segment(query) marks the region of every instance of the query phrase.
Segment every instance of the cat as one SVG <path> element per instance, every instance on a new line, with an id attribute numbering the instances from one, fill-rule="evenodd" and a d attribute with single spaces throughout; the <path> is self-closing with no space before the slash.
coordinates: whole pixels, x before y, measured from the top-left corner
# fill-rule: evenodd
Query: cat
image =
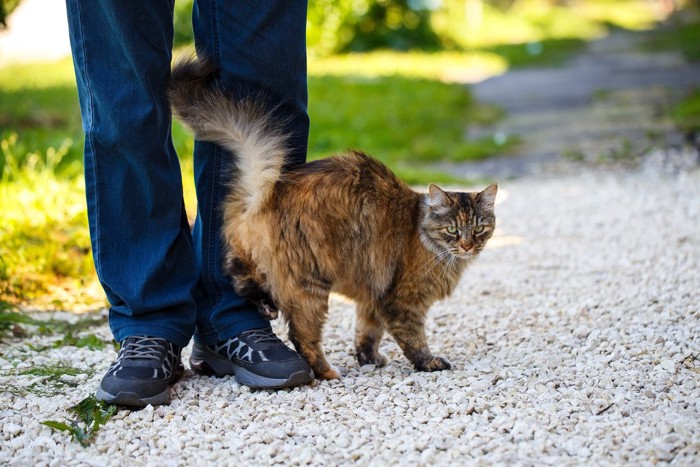
<path id="1" fill-rule="evenodd" d="M 387 357 L 378 351 L 385 330 L 391 334 L 415 369 L 423 372 L 451 369 L 449 361 L 430 352 L 425 332 L 426 315 L 432 303 L 451 294 L 466 266 L 478 256 L 495 230 L 494 204 L 498 185 L 491 185 L 479 192 L 448 192 L 431 183 L 426 194 L 413 191 L 380 162 L 357 150 L 286 169 L 286 138 L 283 127 L 253 100 L 233 101 L 215 84 L 216 67 L 207 58 L 190 56 L 175 62 L 167 95 L 175 116 L 191 129 L 198 139 L 217 143 L 232 153 L 236 164 L 230 176 L 230 191 L 224 202 L 222 233 L 227 249 L 224 267 L 239 294 L 254 302 L 265 317 L 274 318 L 279 310 L 287 323 L 289 339 L 312 368 L 317 379 L 340 379 L 340 373 L 328 363 L 322 348 L 322 331 L 328 314 L 329 293 L 336 292 L 356 301 L 355 356 L 359 364 L 387 365 Z"/>

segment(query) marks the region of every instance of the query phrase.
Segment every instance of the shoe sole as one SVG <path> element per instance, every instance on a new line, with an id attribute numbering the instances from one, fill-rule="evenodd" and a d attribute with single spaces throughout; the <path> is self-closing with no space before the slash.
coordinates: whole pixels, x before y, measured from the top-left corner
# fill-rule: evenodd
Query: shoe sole
<path id="1" fill-rule="evenodd" d="M 169 404 L 172 399 L 170 389 L 170 387 L 158 394 L 150 397 L 144 398 L 138 394 L 131 392 L 127 392 L 121 391 L 116 395 L 109 394 L 100 387 L 97 388 L 96 395 L 96 399 L 110 404 L 134 407 L 145 407 L 149 405 L 158 405 Z"/>
<path id="2" fill-rule="evenodd" d="M 221 356 L 205 347 L 197 346 L 193 348 L 190 360 L 190 367 L 196 373 L 201 375 L 214 376 L 220 377 L 230 375 L 234 375 L 237 383 L 255 389 L 278 389 L 289 388 L 308 384 L 312 382 L 314 378 L 313 370 L 305 371 L 300 371 L 293 373 L 287 378 L 275 378 L 259 375 L 251 372 L 245 368 L 221 357 Z"/>
<path id="3" fill-rule="evenodd" d="M 121 391 L 115 395 L 108 393 L 99 386 L 95 395 L 96 399 L 110 404 L 133 407 L 145 407 L 149 405 L 154 406 L 168 404 L 172 401 L 171 388 L 176 382 L 180 380 L 184 373 L 184 366 L 179 365 L 171 377 L 167 388 L 162 392 L 150 397 L 142 397 L 137 393 L 126 391 Z"/>

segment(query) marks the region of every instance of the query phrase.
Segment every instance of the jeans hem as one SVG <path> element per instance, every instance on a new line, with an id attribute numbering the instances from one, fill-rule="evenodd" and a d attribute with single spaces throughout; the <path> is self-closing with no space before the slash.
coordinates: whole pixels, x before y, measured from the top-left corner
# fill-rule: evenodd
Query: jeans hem
<path id="1" fill-rule="evenodd" d="M 271 327 L 270 322 L 261 317 L 250 318 L 244 319 L 237 322 L 216 332 L 205 334 L 195 334 L 194 339 L 196 343 L 207 345 L 213 345 L 225 341 L 234 337 L 241 333 L 252 329 L 269 328 Z"/>

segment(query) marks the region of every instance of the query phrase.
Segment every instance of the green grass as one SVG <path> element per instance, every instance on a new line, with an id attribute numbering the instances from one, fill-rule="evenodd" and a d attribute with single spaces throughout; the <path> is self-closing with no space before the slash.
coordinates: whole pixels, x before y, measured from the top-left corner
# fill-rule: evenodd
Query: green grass
<path id="1" fill-rule="evenodd" d="M 0 73 L 0 100 L 3 104 L 0 108 L 0 140 L 6 140 L 14 133 L 21 135 L 15 143 L 14 152 L 22 157 L 34 153 L 46 157 L 47 147 L 60 148 L 67 140 L 72 141 L 58 168 L 59 172 L 65 168 L 81 161 L 82 155 L 82 131 L 73 68 L 70 59 L 56 62 L 15 65 L 4 67 Z M 0 168 L 5 167 L 5 155 L 0 157 Z M 80 171 L 79 164 L 76 171 Z"/>
<path id="2" fill-rule="evenodd" d="M 510 44 L 503 44 L 485 48 L 484 50 L 495 54 L 503 58 L 510 68 L 518 68 L 561 65 L 575 56 L 575 54 L 583 50 L 586 45 L 586 41 L 578 38 L 563 38 L 559 39 L 549 39 L 524 43 Z"/>
<path id="3" fill-rule="evenodd" d="M 60 365 L 53 366 L 49 365 L 45 365 L 43 366 L 33 366 L 29 368 L 18 370 L 16 375 L 23 376 L 31 376 L 44 377 L 53 380 L 60 380 L 61 376 L 66 375 L 74 376 L 85 373 L 87 371 L 78 368 Z"/>
<path id="4" fill-rule="evenodd" d="M 483 124 L 498 117 L 493 111 L 477 112 L 467 87 L 428 80 L 399 77 L 377 78 L 324 76 L 312 78 L 310 89 L 312 105 L 309 111 L 312 123 L 309 154 L 311 159 L 322 157 L 347 148 L 362 149 L 393 167 L 403 164 L 417 164 L 431 162 L 476 160 L 498 153 L 501 149 L 490 138 L 477 141 L 466 141 L 465 130 L 469 123 Z M 340 94 L 353 97 L 339 99 Z"/>
<path id="5" fill-rule="evenodd" d="M 29 348 L 36 352 L 41 352 L 49 349 L 70 346 L 78 348 L 86 348 L 92 350 L 102 350 L 110 343 L 103 340 L 99 337 L 93 334 L 84 335 L 80 337 L 74 336 L 72 332 L 68 332 L 60 339 L 54 342 L 53 344 L 44 346 L 36 346 L 28 344 Z"/>
<path id="6" fill-rule="evenodd" d="M 653 28 L 661 18 L 657 2 L 633 0 L 588 0 L 584 2 L 577 2 L 572 9 L 573 16 L 572 21 L 576 21 L 576 17 L 581 21 L 592 21 L 596 23 L 629 30 L 647 30 Z"/>
<path id="7" fill-rule="evenodd" d="M 17 308 L 6 302 L 0 301 L 0 340 L 12 336 L 27 337 L 35 331 L 43 335 L 60 335 L 64 336 L 53 346 L 73 345 L 79 347 L 101 348 L 101 344 L 97 343 L 93 334 L 78 338 L 73 335 L 82 333 L 94 327 L 106 324 L 106 318 L 89 315 L 74 322 L 58 319 L 37 319 L 20 312 Z"/>
<path id="8" fill-rule="evenodd" d="M 2 376 L 10 376 L 15 378 L 22 377 L 29 377 L 32 383 L 26 386 L 16 385 L 11 385 L 7 391 L 17 396 L 23 397 L 30 393 L 41 396 L 50 397 L 61 394 L 64 392 L 66 386 L 76 386 L 78 383 L 61 378 L 64 376 L 74 376 L 82 374 L 92 375 L 94 371 L 88 368 L 83 369 L 60 364 L 55 365 L 36 365 L 26 368 L 7 370 L 1 372 Z"/>
<path id="9" fill-rule="evenodd" d="M 700 61 L 700 21 L 683 22 L 681 18 L 677 18 L 669 27 L 654 31 L 648 35 L 648 39 L 642 45 L 643 50 L 655 51 L 676 50 L 680 50 L 688 61 L 695 62 Z"/>
<path id="10" fill-rule="evenodd" d="M 496 54 L 486 51 L 457 52 L 459 51 L 421 52 L 416 51 L 399 53 L 389 50 L 380 50 L 366 53 L 350 53 L 321 58 L 309 57 L 309 73 L 312 79 L 310 87 L 313 91 L 313 77 L 337 76 L 344 77 L 350 76 L 372 78 L 397 76 L 401 77 L 462 83 L 471 81 L 476 77 L 492 76 L 504 72 L 507 68 L 507 62 Z M 312 107 L 315 102 L 311 99 Z"/>
<path id="11" fill-rule="evenodd" d="M 671 115 L 676 125 L 684 131 L 688 133 L 700 133 L 700 88 L 698 88 L 684 98 L 673 110 Z"/>
<path id="12" fill-rule="evenodd" d="M 81 289 L 81 278 L 93 276 L 94 270 L 89 255 L 90 247 L 85 210 L 84 187 L 78 171 L 69 174 L 67 169 L 62 171 L 59 167 L 66 150 L 50 148 L 43 154 L 36 152 L 21 155 L 17 150 L 14 137 L 0 141 L 4 158 L 3 176 L 0 185 L 0 210 L 3 214 L 3 221 L 0 225 L 0 298 L 7 300 L 11 297 L 33 298 L 54 287 L 58 287 L 63 278 L 73 278 L 75 290 Z"/>
<path id="13" fill-rule="evenodd" d="M 539 0 L 519 0 L 515 2 L 500 2 L 502 7 L 498 8 L 491 3 L 482 3 L 482 7 L 471 10 L 458 2 L 451 5 L 447 2 L 435 12 L 433 21 L 436 28 L 441 34 L 455 39 L 453 46 L 477 53 L 483 56 L 499 58 L 509 68 L 533 67 L 559 65 L 583 47 L 587 41 L 603 37 L 614 29 L 625 29 L 638 31 L 652 29 L 663 16 L 653 2 L 636 0 L 590 0 L 571 2 L 555 2 Z"/>
<path id="14" fill-rule="evenodd" d="M 519 0 L 515 2 L 500 2 L 510 7 L 499 8 L 484 2 L 481 9 L 470 10 L 458 2 L 437 11 L 434 17 L 434 25 L 440 32 L 453 38 L 459 46 L 469 49 L 489 47 L 505 44 L 523 44 L 552 39 L 576 39 L 589 40 L 601 37 L 612 28 L 622 28 L 634 30 L 643 30 L 652 28 L 661 17 L 653 2 L 636 0 L 591 0 L 571 2 L 556 2 L 537 0 Z"/>
<path id="15" fill-rule="evenodd" d="M 75 416 L 64 421 L 47 420 L 41 423 L 55 430 L 66 432 L 71 435 L 72 439 L 80 443 L 83 448 L 87 447 L 94 439 L 101 426 L 105 424 L 117 411 L 117 407 L 98 400 L 93 396 L 89 396 L 67 410 Z"/>

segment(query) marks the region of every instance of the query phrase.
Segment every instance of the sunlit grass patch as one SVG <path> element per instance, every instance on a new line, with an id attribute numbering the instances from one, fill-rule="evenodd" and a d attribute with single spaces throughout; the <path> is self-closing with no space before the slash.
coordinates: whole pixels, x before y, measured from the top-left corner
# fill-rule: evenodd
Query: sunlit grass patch
<path id="1" fill-rule="evenodd" d="M 602 37 L 607 33 L 610 25 L 634 29 L 647 29 L 663 16 L 647 2 L 636 0 L 609 1 L 603 0 L 590 0 L 583 2 L 568 2 L 564 5 L 542 0 L 520 0 L 500 7 L 486 2 L 473 2 L 469 8 L 450 8 L 436 12 L 434 19 L 435 27 L 453 37 L 459 46 L 469 49 L 479 49 L 508 44 L 518 44 L 555 39 L 572 39 L 589 40 Z"/>
<path id="2" fill-rule="evenodd" d="M 309 59 L 309 73 L 312 77 L 331 76 L 353 76 L 371 78 L 398 76 L 404 78 L 411 78 L 461 83 L 471 82 L 502 73 L 507 69 L 507 62 L 496 54 L 488 52 L 461 52 L 453 51 L 431 52 L 400 52 L 383 50 L 364 53 L 354 53 Z M 315 105 L 313 99 L 310 104 Z"/>
<path id="3" fill-rule="evenodd" d="M 82 132 L 74 74 L 71 59 L 55 62 L 5 65 L 0 72 L 0 140 L 10 138 L 13 133 L 19 133 L 21 137 L 15 140 L 13 150 L 17 163 L 21 164 L 26 154 L 36 154 L 43 158 L 50 147 L 57 148 L 61 147 L 67 139 L 73 142 L 63 150 L 61 164 L 81 163 L 82 153 Z M 0 170 L 5 165 L 4 155 L 0 153 Z"/>
<path id="4" fill-rule="evenodd" d="M 56 174 L 57 168 L 71 143 L 68 139 L 61 148 L 49 148 L 43 158 L 38 152 L 26 155 L 23 162 L 19 162 L 20 156 L 15 153 L 17 135 L 0 141 L 5 162 L 0 183 L 0 210 L 4 219 L 0 225 L 0 298 L 10 301 L 32 298 L 44 294 L 64 280 L 74 282 L 76 291 L 84 288 L 86 280 L 94 277 L 94 269 L 89 255 L 90 247 L 85 210 L 84 186 L 82 178 L 66 169 L 63 176 Z M 80 171 L 79 166 L 72 170 Z"/>
<path id="5" fill-rule="evenodd" d="M 634 0 L 589 0 L 584 2 L 576 2 L 572 9 L 573 13 L 589 20 L 593 20 L 602 23 L 606 23 L 618 27 L 631 30 L 644 30 L 652 28 L 657 22 L 665 19 L 665 13 L 661 8 L 661 2 L 654 2 Z"/>
<path id="6" fill-rule="evenodd" d="M 635 0 L 592 0 L 564 3 L 539 0 L 520 0 L 516 2 L 504 2 L 499 6 L 485 2 L 473 2 L 465 8 L 453 7 L 439 10 L 435 13 L 434 22 L 436 28 L 453 38 L 458 46 L 471 51 L 478 51 L 484 54 L 494 54 L 502 59 L 507 67 L 540 66 L 561 63 L 567 54 L 575 52 L 587 41 L 604 37 L 613 28 L 623 28 L 633 30 L 648 30 L 664 19 L 667 13 L 655 2 Z"/>
<path id="7" fill-rule="evenodd" d="M 455 28 L 454 33 L 458 41 L 463 47 L 476 48 L 490 47 L 497 45 L 525 43 L 549 39 L 566 38 L 591 39 L 603 36 L 606 32 L 606 28 L 600 22 L 576 12 L 573 5 L 567 8 L 553 5 L 549 2 L 531 0 L 515 2 L 508 10 L 499 9 L 492 5 L 484 3 L 480 15 L 473 14 L 464 18 L 464 26 Z"/>

